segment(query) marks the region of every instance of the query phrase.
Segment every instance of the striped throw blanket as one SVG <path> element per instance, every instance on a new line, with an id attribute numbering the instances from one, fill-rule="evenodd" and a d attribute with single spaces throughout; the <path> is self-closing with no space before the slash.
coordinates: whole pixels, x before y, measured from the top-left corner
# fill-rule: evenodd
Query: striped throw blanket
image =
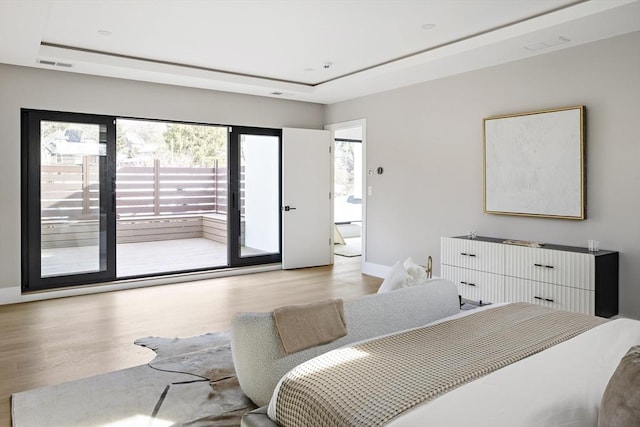
<path id="1" fill-rule="evenodd" d="M 561 311 L 526 303 L 515 303 L 473 313 L 467 316 L 334 350 L 300 365 L 288 373 L 281 382 L 275 407 L 277 422 L 284 427 L 323 426 L 381 426 L 409 409 L 468 382 L 571 338 L 606 321 L 592 316 Z"/>

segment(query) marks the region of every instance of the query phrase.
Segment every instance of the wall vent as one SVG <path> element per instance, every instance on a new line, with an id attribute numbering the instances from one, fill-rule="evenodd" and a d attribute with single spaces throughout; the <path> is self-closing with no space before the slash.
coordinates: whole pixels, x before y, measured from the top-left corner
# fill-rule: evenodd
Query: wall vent
<path id="1" fill-rule="evenodd" d="M 43 60 L 42 59 L 38 60 L 39 63 L 44 65 L 55 66 L 66 68 L 72 68 L 74 64 L 68 63 L 58 62 L 47 60 Z"/>

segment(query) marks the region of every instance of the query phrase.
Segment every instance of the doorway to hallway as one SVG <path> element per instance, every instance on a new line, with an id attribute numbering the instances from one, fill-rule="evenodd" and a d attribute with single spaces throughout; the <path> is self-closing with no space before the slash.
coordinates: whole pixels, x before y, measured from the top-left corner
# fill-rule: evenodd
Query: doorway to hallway
<path id="1" fill-rule="evenodd" d="M 334 242 L 334 254 L 341 257 L 356 257 L 362 255 L 363 191 L 362 193 L 363 159 L 362 126 L 334 130 L 334 221 L 335 225 Z"/>

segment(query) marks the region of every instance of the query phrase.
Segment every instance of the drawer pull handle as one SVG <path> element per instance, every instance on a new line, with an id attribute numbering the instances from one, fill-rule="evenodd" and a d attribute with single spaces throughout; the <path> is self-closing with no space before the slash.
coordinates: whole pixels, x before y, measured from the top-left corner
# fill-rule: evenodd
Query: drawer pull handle
<path id="1" fill-rule="evenodd" d="M 546 265 L 535 263 L 534 266 L 539 267 L 543 267 L 551 269 L 555 268 L 553 267 L 555 266 L 547 265 Z"/>
<path id="2" fill-rule="evenodd" d="M 473 287 L 477 286 L 473 283 L 462 281 L 459 283 L 471 286 L 475 286 Z"/>
<path id="3" fill-rule="evenodd" d="M 472 257 L 476 257 L 476 255 L 475 254 L 465 253 L 460 253 L 461 255 L 466 256 Z"/>
<path id="4" fill-rule="evenodd" d="M 539 296 L 534 296 L 534 299 L 547 301 L 548 302 L 554 302 L 554 300 L 553 299 L 538 297 Z"/>

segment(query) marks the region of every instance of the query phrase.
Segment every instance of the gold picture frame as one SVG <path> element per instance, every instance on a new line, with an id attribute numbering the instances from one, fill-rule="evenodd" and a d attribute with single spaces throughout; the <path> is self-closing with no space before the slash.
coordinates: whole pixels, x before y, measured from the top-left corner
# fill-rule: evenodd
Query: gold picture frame
<path id="1" fill-rule="evenodd" d="M 488 117 L 483 119 L 484 147 L 484 213 L 494 214 L 582 220 L 586 218 L 585 185 L 585 106 L 575 106 L 546 110 Z"/>

